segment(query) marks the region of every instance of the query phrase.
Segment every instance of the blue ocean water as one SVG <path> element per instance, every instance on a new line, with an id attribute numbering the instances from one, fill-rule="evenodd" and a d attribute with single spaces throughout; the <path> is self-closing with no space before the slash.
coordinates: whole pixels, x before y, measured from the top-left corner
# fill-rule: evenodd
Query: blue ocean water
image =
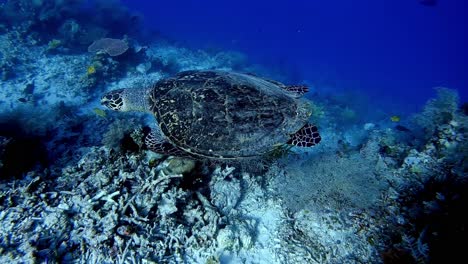
<path id="1" fill-rule="evenodd" d="M 281 263 L 457 263 L 466 256 L 468 191 L 468 49 L 468 10 L 466 0 L 305 1 L 187 0 L 157 1 L 123 0 L 0 0 L 0 263 L 199 263 L 204 264 Z"/>
<path id="2" fill-rule="evenodd" d="M 403 112 L 419 110 L 423 103 L 435 94 L 433 87 L 442 86 L 457 89 L 465 102 L 468 98 L 468 48 L 468 4 L 462 0 L 439 0 L 435 6 L 421 4 L 419 0 L 349 1 L 343 0 L 321 1 L 294 0 L 290 1 L 218 1 L 214 0 L 196 1 L 187 0 L 159 1 L 128 0 L 123 2 L 144 16 L 146 25 L 174 39 L 200 48 L 215 47 L 221 49 L 233 49 L 247 53 L 252 60 L 287 72 L 291 81 L 309 80 L 319 88 L 358 90 L 368 95 L 374 101 L 399 109 Z"/>

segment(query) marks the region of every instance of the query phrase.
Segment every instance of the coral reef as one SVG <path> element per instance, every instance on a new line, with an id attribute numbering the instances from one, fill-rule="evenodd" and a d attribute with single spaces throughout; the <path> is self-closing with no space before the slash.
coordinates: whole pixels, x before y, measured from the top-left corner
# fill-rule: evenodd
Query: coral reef
<path id="1" fill-rule="evenodd" d="M 104 52 L 108 54 L 110 56 L 118 56 L 124 53 L 129 49 L 128 45 L 124 40 L 108 38 L 102 38 L 95 41 L 88 47 L 88 51 L 93 53 L 100 52 Z"/>
<path id="2" fill-rule="evenodd" d="M 180 71 L 198 69 L 222 69 L 227 70 L 231 69 L 240 70 L 246 66 L 245 64 L 246 59 L 245 55 L 234 52 L 221 51 L 213 54 L 202 50 L 197 50 L 195 51 L 182 47 L 161 43 L 149 47 L 145 52 L 146 56 L 152 61 L 152 64 L 168 72 L 173 73 Z"/>
<path id="3" fill-rule="evenodd" d="M 423 137 L 426 140 L 432 137 L 438 125 L 446 124 L 453 119 L 456 112 L 458 108 L 458 97 L 457 93 L 453 90 L 443 87 L 436 87 L 437 97 L 427 102 L 422 112 L 417 114 L 413 117 L 413 122 L 422 129 Z"/>
<path id="4" fill-rule="evenodd" d="M 0 22 L 8 27 L 12 28 L 21 35 L 30 37 L 38 42 L 47 42 L 54 36 L 61 36 L 61 43 L 69 48 L 83 47 L 88 45 L 95 40 L 107 36 L 122 36 L 125 34 L 132 34 L 136 35 L 140 34 L 139 27 L 140 20 L 139 15 L 132 13 L 116 1 L 102 0 L 91 1 L 75 0 L 68 1 L 58 0 L 10 0 L 5 2 L 0 10 Z M 87 1 L 90 6 L 86 8 L 83 6 Z"/>
<path id="5" fill-rule="evenodd" d="M 347 151 L 345 155 L 338 153 L 329 153 L 325 152 L 317 153 L 311 157 L 298 159 L 291 158 L 284 162 L 288 163 L 287 170 L 276 176 L 273 180 L 278 182 L 279 192 L 287 206 L 294 212 L 304 209 L 311 211 L 319 210 L 324 207 L 330 207 L 340 211 L 354 209 L 361 210 L 365 210 L 372 206 L 378 199 L 382 189 L 385 189 L 385 184 L 381 181 L 385 176 L 387 168 L 378 156 L 379 147 L 374 139 L 370 139 L 360 152 Z M 297 194 L 294 197 L 289 194 L 293 192 Z"/>
<path id="6" fill-rule="evenodd" d="M 458 108 L 458 94 L 453 90 L 438 87 L 436 98 L 429 100 L 421 112 L 410 118 L 383 113 L 371 107 L 365 95 L 357 92 L 322 94 L 320 88 L 314 89 L 311 122 L 321 125 L 323 142 L 311 152 L 291 146 L 282 146 L 275 150 L 265 163 L 249 160 L 227 165 L 222 162 L 203 162 L 164 156 L 144 150 L 143 138 L 149 127 L 157 125 L 152 116 L 137 114 L 120 115 L 102 110 L 99 105 L 100 96 L 106 91 L 126 87 L 148 87 L 158 80 L 179 71 L 198 69 L 219 69 L 258 73 L 287 81 L 283 70 L 254 65 L 241 52 L 220 50 L 195 50 L 162 38 L 145 38 L 138 17 L 116 1 L 9 0 L 0 2 L 0 209 L 0 263 L 338 263 L 441 263 L 463 258 L 467 219 L 464 213 L 467 201 L 468 121 L 465 104 Z M 116 51 L 108 49 L 109 40 L 118 46 Z"/>

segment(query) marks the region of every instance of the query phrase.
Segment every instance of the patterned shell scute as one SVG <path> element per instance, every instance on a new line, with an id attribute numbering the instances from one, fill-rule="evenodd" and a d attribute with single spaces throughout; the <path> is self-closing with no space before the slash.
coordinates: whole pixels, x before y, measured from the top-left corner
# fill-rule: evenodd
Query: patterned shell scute
<path id="1" fill-rule="evenodd" d="M 172 78 L 161 81 L 155 84 L 151 97 L 152 109 L 158 124 L 168 140 L 181 149 L 196 155 L 208 157 L 230 158 L 254 156 L 268 152 L 274 144 L 284 143 L 288 140 L 289 136 L 304 125 L 305 119 L 297 115 L 300 101 L 296 99 L 278 85 L 258 77 L 239 73 L 216 71 L 190 71 L 181 73 Z"/>

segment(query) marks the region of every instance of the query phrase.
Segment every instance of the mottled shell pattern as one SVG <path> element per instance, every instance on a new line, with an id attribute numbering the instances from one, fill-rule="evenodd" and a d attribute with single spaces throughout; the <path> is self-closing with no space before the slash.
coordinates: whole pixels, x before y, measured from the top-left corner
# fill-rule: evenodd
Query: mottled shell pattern
<path id="1" fill-rule="evenodd" d="M 224 159 L 256 156 L 267 153 L 275 146 L 286 143 L 294 133 L 306 124 L 310 114 L 309 107 L 305 100 L 298 98 L 297 94 L 285 90 L 283 84 L 248 74 L 219 71 L 189 71 L 180 73 L 174 77 L 157 82 L 150 93 L 150 109 L 156 119 L 157 123 L 167 140 L 179 148 L 195 156 Z"/>

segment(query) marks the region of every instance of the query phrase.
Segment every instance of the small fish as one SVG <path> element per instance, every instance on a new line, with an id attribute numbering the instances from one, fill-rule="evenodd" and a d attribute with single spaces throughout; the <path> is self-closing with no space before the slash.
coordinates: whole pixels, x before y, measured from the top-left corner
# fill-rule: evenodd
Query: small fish
<path id="1" fill-rule="evenodd" d="M 393 122 L 398 122 L 402 119 L 398 116 L 394 115 L 395 116 L 390 117 L 390 120 Z"/>
<path id="2" fill-rule="evenodd" d="M 101 117 L 106 117 L 106 112 L 103 110 L 99 108 L 94 108 L 93 111 L 95 114 Z"/>
<path id="3" fill-rule="evenodd" d="M 93 65 L 87 67 L 87 72 L 86 72 L 88 76 L 91 75 L 95 74 L 96 72 L 96 67 Z"/>
<path id="4" fill-rule="evenodd" d="M 27 101 L 27 99 L 25 98 L 19 98 L 18 101 L 24 103 L 28 102 Z"/>
<path id="5" fill-rule="evenodd" d="M 436 0 L 419 0 L 419 3 L 426 6 L 436 6 L 438 1 Z"/>
<path id="6" fill-rule="evenodd" d="M 395 129 L 399 131 L 406 132 L 411 132 L 411 130 L 401 125 L 397 125 L 396 127 L 395 125 Z"/>

